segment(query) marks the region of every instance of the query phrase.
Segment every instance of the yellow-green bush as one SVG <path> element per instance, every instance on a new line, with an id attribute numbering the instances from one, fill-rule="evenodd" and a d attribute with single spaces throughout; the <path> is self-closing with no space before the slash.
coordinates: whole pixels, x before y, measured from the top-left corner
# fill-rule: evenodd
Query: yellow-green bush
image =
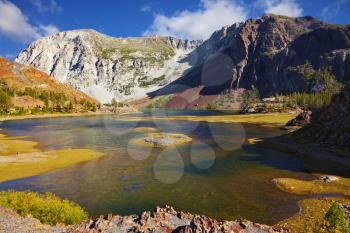
<path id="1" fill-rule="evenodd" d="M 87 213 L 77 204 L 71 201 L 65 199 L 63 200 L 51 193 L 40 194 L 33 192 L 27 191 L 23 192 L 11 191 L 0 191 L 0 205 L 15 211 L 22 216 L 30 215 L 39 220 L 43 223 L 47 224 L 54 225 L 58 223 L 63 223 L 67 225 L 76 223 L 87 219 L 88 217 Z"/>
<path id="2" fill-rule="evenodd" d="M 323 221 L 322 222 L 314 231 L 316 233 L 349 233 L 349 231 L 348 224 L 346 220 L 343 212 L 340 208 L 338 204 L 334 203 L 332 205 L 324 217 Z"/>

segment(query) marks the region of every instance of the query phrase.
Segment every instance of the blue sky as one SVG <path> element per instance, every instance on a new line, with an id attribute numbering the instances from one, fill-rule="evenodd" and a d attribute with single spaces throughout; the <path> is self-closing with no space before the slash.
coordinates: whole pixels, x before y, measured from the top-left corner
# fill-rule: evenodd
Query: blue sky
<path id="1" fill-rule="evenodd" d="M 223 26 L 254 17 L 258 17 L 267 12 L 291 16 L 299 16 L 310 15 L 329 22 L 340 24 L 350 24 L 350 0 L 250 0 L 246 1 L 240 0 L 131 0 L 127 1 L 117 0 L 101 0 L 97 1 L 69 0 L 0 0 L 0 56 L 5 56 L 12 59 L 31 42 L 41 37 L 61 31 L 85 28 L 91 28 L 106 34 L 117 37 L 138 36 L 158 34 L 193 39 L 207 39 L 213 31 L 219 29 Z"/>

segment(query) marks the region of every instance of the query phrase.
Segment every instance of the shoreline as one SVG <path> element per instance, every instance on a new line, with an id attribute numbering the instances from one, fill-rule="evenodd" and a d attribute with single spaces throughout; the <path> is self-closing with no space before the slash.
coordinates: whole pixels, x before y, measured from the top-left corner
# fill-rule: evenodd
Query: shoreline
<path id="1" fill-rule="evenodd" d="M 0 116 L 0 121 L 4 121 L 21 120 L 32 119 L 51 118 L 70 117 L 84 116 L 88 116 L 107 115 L 111 115 L 114 113 L 97 112 L 93 112 L 95 113 L 59 113 L 45 114 L 29 115 L 11 116 Z"/>
<path id="2" fill-rule="evenodd" d="M 90 116 L 94 116 L 113 115 L 120 116 L 137 113 L 142 113 L 139 111 L 135 111 L 131 112 L 126 112 L 118 114 L 111 112 L 99 112 L 79 113 L 60 113 L 44 114 L 30 115 L 10 116 L 0 116 L 0 122 L 6 121 L 34 119 L 54 118 L 69 117 L 73 117 Z"/>
<path id="3" fill-rule="evenodd" d="M 293 154 L 301 160 L 302 164 L 307 171 L 311 173 L 324 173 L 350 177 L 350 159 L 349 152 L 344 151 L 340 151 L 334 148 L 326 148 L 316 144 L 308 143 L 303 143 L 299 142 L 292 138 L 288 135 L 282 135 L 277 137 L 264 139 L 256 143 L 262 146 L 269 147 L 277 150 L 289 152 Z"/>

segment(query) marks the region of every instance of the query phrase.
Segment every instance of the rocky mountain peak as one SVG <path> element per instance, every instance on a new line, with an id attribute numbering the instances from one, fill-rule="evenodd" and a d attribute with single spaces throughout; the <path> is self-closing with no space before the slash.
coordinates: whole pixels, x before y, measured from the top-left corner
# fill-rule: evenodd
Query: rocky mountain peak
<path id="1" fill-rule="evenodd" d="M 202 41 L 194 41 L 178 39 L 170 37 L 161 37 L 157 36 L 138 38 L 116 38 L 102 34 L 94 30 L 88 29 L 61 32 L 48 37 L 42 38 L 34 42 L 27 48 L 20 53 L 16 60 L 17 62 L 33 66 L 54 77 L 61 82 L 66 83 L 96 98 L 103 103 L 109 102 L 114 98 L 121 100 L 126 100 L 145 97 L 148 91 L 157 89 L 181 76 L 190 66 L 188 63 L 181 61 L 183 57 L 197 47 Z"/>

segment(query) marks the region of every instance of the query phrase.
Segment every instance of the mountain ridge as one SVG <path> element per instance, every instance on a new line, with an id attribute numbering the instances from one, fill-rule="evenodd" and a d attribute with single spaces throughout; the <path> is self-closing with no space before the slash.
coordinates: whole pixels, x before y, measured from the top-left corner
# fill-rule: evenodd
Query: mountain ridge
<path id="1" fill-rule="evenodd" d="M 250 19 L 242 23 L 237 23 L 215 32 L 212 36 L 189 55 L 204 58 L 182 77 L 165 87 L 150 94 L 151 97 L 162 95 L 176 94 L 173 99 L 179 98 L 171 103 L 171 108 L 204 108 L 208 106 L 208 100 L 215 100 L 230 90 L 238 91 L 242 89 L 251 90 L 258 89 L 261 98 L 267 97 L 278 94 L 289 94 L 295 92 L 304 92 L 308 81 L 303 78 L 298 69 L 303 65 L 310 63 L 312 70 L 329 69 L 341 83 L 350 79 L 350 25 L 335 25 L 327 23 L 309 16 L 294 18 L 269 14 L 258 19 Z M 184 91 L 192 94 L 188 96 Z"/>
<path id="2" fill-rule="evenodd" d="M 119 101 L 127 101 L 150 97 L 174 95 L 170 100 L 170 104 L 165 106 L 171 108 L 207 108 L 210 103 L 231 91 L 242 93 L 246 90 L 258 90 L 261 98 L 267 97 L 278 94 L 287 94 L 306 91 L 307 82 L 300 73 L 300 67 L 309 63 L 314 70 L 329 69 L 341 83 L 350 79 L 350 25 L 336 25 L 321 21 L 310 16 L 294 18 L 270 14 L 266 14 L 260 18 L 250 19 L 244 22 L 232 24 L 214 32 L 209 39 L 203 42 L 177 39 L 171 37 L 117 38 L 102 35 L 94 30 L 77 30 L 60 33 L 46 39 L 39 40 L 31 45 L 20 54 L 15 61 L 31 65 L 88 94 L 96 97 L 103 102 L 108 102 L 114 98 Z M 97 35 L 99 39 L 90 39 L 83 36 L 73 36 L 67 41 L 66 34 L 78 34 L 83 32 L 90 34 Z"/>
<path id="3" fill-rule="evenodd" d="M 61 32 L 38 40 L 34 42 L 21 52 L 16 59 L 17 62 L 33 66 L 43 71 L 59 80 L 69 84 L 73 87 L 82 91 L 98 99 L 102 102 L 109 102 L 114 98 L 121 100 L 142 97 L 146 95 L 144 90 L 152 89 L 156 89 L 159 84 L 161 86 L 181 75 L 189 66 L 185 63 L 181 62 L 181 58 L 201 42 L 177 39 L 172 37 L 159 37 L 155 36 L 151 37 L 137 38 L 132 37 L 126 38 L 115 38 L 90 29 L 84 29 Z"/>

